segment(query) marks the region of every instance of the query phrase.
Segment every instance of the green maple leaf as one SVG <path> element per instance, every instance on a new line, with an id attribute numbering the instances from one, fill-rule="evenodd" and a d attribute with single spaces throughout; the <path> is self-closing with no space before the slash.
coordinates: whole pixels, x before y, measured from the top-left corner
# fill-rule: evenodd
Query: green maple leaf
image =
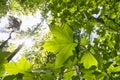
<path id="1" fill-rule="evenodd" d="M 23 73 L 24 74 L 26 72 L 30 72 L 32 68 L 32 66 L 23 56 L 20 60 L 20 62 L 12 62 L 5 64 L 5 68 L 8 74 L 13 75 L 15 75 L 19 73 Z"/>
<path id="2" fill-rule="evenodd" d="M 98 63 L 94 56 L 90 53 L 87 53 L 84 55 L 83 56 L 81 59 L 80 63 L 83 63 L 83 66 L 87 69 L 88 69 L 92 66 L 98 66 Z"/>
<path id="3" fill-rule="evenodd" d="M 73 52 L 71 52 L 75 49 L 76 43 L 73 42 L 73 33 L 71 29 L 67 26 L 61 27 L 55 26 L 50 28 L 52 33 L 53 33 L 54 38 L 46 42 L 43 47 L 48 51 L 50 52 L 57 53 L 58 53 L 56 56 L 55 67 L 58 68 L 62 67 L 65 62 L 69 57 L 73 55 Z"/>
<path id="4" fill-rule="evenodd" d="M 87 73 L 85 74 L 84 74 L 83 78 L 86 80 L 95 80 L 95 75 L 91 73 Z"/>
<path id="5" fill-rule="evenodd" d="M 72 71 L 69 71 L 65 73 L 64 74 L 64 80 L 73 80 L 72 77 L 76 75 L 75 74 L 74 70 L 70 70 Z"/>
<path id="6" fill-rule="evenodd" d="M 114 67 L 112 63 L 107 70 L 109 72 L 107 73 L 116 72 L 120 72 L 120 66 L 118 66 Z"/>

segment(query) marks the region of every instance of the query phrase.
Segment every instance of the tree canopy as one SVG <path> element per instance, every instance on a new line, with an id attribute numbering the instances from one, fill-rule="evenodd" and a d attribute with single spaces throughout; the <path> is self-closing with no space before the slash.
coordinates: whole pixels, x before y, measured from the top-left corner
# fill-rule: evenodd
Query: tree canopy
<path id="1" fill-rule="evenodd" d="M 23 57 L 17 62 L 10 62 L 8 61 L 8 57 L 12 55 L 14 52 L 13 53 L 1 50 L 0 51 L 0 75 L 3 80 L 28 80 L 26 79 L 33 80 L 87 80 L 119 80 L 120 76 L 120 40 L 119 42 L 120 36 L 120 1 L 118 0 L 2 0 L 0 3 L 0 17 L 4 16 L 8 12 L 14 14 L 16 13 L 20 15 L 22 14 L 26 15 L 31 13 L 34 14 L 39 9 L 41 13 L 44 21 L 46 21 L 49 27 L 50 31 L 42 40 L 38 38 L 37 37 L 40 36 L 40 29 L 38 28 L 33 30 L 33 31 L 38 30 L 38 32 L 33 34 L 39 36 L 36 36 L 36 38 L 38 43 L 38 44 L 34 45 L 32 52 L 29 52 L 32 54 L 37 56 L 28 58 L 28 56 Z M 34 51 L 34 47 L 38 49 L 38 51 Z M 34 64 L 38 64 L 36 65 L 32 65 L 31 60 Z M 17 52 L 18 51 L 20 51 L 18 49 L 22 49 L 18 47 Z M 36 26 L 40 28 L 40 25 Z M 26 51 L 25 55 L 28 52 Z M 2 45 L 3 41 L 1 44 Z"/>

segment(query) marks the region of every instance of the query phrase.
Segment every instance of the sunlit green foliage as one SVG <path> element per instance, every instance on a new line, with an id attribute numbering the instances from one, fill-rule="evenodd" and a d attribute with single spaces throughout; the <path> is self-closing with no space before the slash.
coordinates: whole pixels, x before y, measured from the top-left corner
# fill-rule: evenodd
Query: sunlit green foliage
<path id="1" fill-rule="evenodd" d="M 28 62 L 27 62 L 25 58 L 21 58 L 21 59 L 19 63 L 17 62 L 12 62 L 5 64 L 5 67 L 8 74 L 11 75 L 21 73 L 25 74 L 23 73 L 28 72 L 32 70 L 32 65 Z"/>
<path id="2" fill-rule="evenodd" d="M 5 64 L 5 68 L 7 73 L 7 76 L 2 80 L 8 80 L 6 79 L 15 80 L 13 79 L 18 80 L 16 79 L 27 80 L 25 79 L 34 80 L 35 79 L 34 76 L 33 77 L 31 70 L 32 72 L 32 65 L 28 62 L 27 62 L 25 58 L 22 57 L 19 62 L 12 62 Z"/>
<path id="3" fill-rule="evenodd" d="M 16 13 L 21 15 L 22 14 L 26 15 L 30 13 L 34 14 L 37 10 L 40 10 L 44 8 L 45 6 L 46 5 L 42 2 L 45 0 L 1 0 L 0 3 L 0 17 L 1 17 L 7 14 L 7 12 L 12 13 L 12 14 Z"/>
<path id="4" fill-rule="evenodd" d="M 54 38 L 53 39 L 48 41 L 44 44 L 44 48 L 48 50 L 46 51 L 54 52 L 52 53 L 58 54 L 56 56 L 55 67 L 58 68 L 62 67 L 67 59 L 74 54 L 73 53 L 72 51 L 76 49 L 75 48 L 76 45 L 73 41 L 73 36 L 72 32 L 68 26 L 63 25 L 63 26 L 58 27 L 60 26 L 58 26 L 50 27 L 51 30 L 54 36 L 53 35 Z"/>
<path id="5" fill-rule="evenodd" d="M 41 12 L 44 18 L 47 18 L 49 12 L 49 16 L 48 25 L 52 34 L 52 37 L 51 37 L 41 44 L 37 47 L 41 49 L 37 49 L 42 52 L 43 48 L 49 52 L 45 52 L 41 53 L 45 56 L 38 56 L 39 54 L 37 56 L 38 63 L 37 66 L 42 60 L 45 64 L 39 64 L 42 66 L 36 67 L 37 69 L 33 68 L 32 72 L 28 78 L 24 76 L 29 74 L 24 73 L 24 70 L 28 71 L 30 67 L 29 68 L 30 64 L 24 59 L 21 59 L 19 65 L 21 66 L 19 70 L 16 67 L 16 71 L 12 74 L 5 77 L 4 80 L 15 80 L 15 78 L 22 80 L 28 79 L 32 76 L 35 75 L 34 77 L 39 80 L 76 80 L 80 79 L 91 80 L 119 80 L 120 76 L 120 43 L 120 1 L 118 0 L 9 0 L 8 4 L 10 12 L 15 12 L 27 14 L 30 12 L 30 13 L 34 13 L 37 9 L 41 10 Z M 6 63 L 4 63 L 5 59 L 4 56 L 0 62 L 0 66 L 1 68 L 0 76 L 4 76 L 3 75 L 5 71 L 12 73 L 13 72 L 8 69 L 10 69 L 9 66 L 14 67 L 13 63 L 16 63 L 18 66 L 18 62 Z M 5 9 L 1 15 L 7 11 L 9 9 L 3 8 Z M 5 1 L 0 2 L 5 4 L 8 1 Z M 28 67 L 28 68 L 23 67 L 23 65 L 29 66 Z M 35 61 L 34 59 L 33 62 Z"/>

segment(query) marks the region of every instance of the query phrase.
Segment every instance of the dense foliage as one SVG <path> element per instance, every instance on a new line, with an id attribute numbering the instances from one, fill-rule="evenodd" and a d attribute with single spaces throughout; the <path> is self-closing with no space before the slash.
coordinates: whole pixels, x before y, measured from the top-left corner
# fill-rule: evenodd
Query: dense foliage
<path id="1" fill-rule="evenodd" d="M 41 13 L 48 23 L 48 25 L 50 29 L 50 34 L 52 34 L 48 40 L 44 41 L 43 42 L 43 47 L 41 50 L 41 46 L 42 45 L 38 46 L 40 52 L 44 49 L 48 51 L 43 51 L 42 54 L 46 53 L 45 54 L 44 56 L 36 56 L 38 57 L 34 59 L 37 59 L 38 63 L 41 63 L 41 59 L 45 60 L 44 64 L 39 64 L 42 66 L 32 68 L 32 66 L 25 58 L 21 58 L 19 62 L 7 62 L 7 57 L 11 54 L 8 52 L 3 52 L 1 49 L 0 54 L 0 75 L 3 79 L 4 80 L 28 80 L 26 79 L 33 80 L 83 80 L 81 79 L 90 80 L 119 80 L 120 76 L 120 41 L 119 43 L 120 35 L 120 1 L 118 0 L 42 0 L 44 1 L 36 0 L 10 0 L 8 1 L 4 1 L 0 2 L 0 3 L 4 3 L 7 5 L 6 6 L 0 5 L 0 6 L 4 8 L 5 10 L 1 13 L 1 15 L 3 14 L 9 9 L 10 12 L 15 12 L 20 11 L 17 13 L 21 13 L 21 9 L 25 14 L 29 12 L 35 13 L 34 12 L 34 10 L 41 10 Z M 5 8 L 8 6 L 11 6 L 6 9 Z M 49 16 L 48 18 L 48 14 L 49 12 Z"/>

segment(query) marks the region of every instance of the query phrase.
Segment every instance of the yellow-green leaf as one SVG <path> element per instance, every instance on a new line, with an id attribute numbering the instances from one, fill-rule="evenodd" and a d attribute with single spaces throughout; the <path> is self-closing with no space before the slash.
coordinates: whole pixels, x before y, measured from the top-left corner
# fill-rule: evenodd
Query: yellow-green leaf
<path id="1" fill-rule="evenodd" d="M 80 42 L 82 46 L 83 45 L 84 46 L 88 44 L 89 43 L 87 39 L 85 37 L 83 38 L 82 38 Z"/>
<path id="2" fill-rule="evenodd" d="M 92 66 L 96 66 L 97 68 L 98 64 L 98 63 L 94 56 L 90 53 L 86 53 L 86 55 L 85 53 L 81 59 L 80 63 L 83 63 L 83 66 L 87 69 L 88 69 Z"/>
<path id="3" fill-rule="evenodd" d="M 30 72 L 32 68 L 32 65 L 23 57 L 22 57 L 19 62 L 12 62 L 5 64 L 5 68 L 8 74 L 13 75 L 14 74 L 15 75 L 19 73 L 23 73 L 24 74 L 26 72 Z"/>
<path id="4" fill-rule="evenodd" d="M 62 27 L 54 26 L 52 28 L 51 26 L 51 31 L 53 34 L 54 38 L 46 42 L 43 47 L 48 51 L 50 52 L 57 53 L 58 53 L 56 56 L 55 67 L 58 68 L 62 67 L 63 66 L 65 61 L 71 56 L 73 55 L 72 51 L 75 49 L 76 43 L 73 42 L 73 34 L 71 29 L 67 26 Z"/>
<path id="5" fill-rule="evenodd" d="M 107 70 L 109 72 L 107 73 L 115 72 L 119 72 L 120 70 L 120 66 L 118 66 L 114 67 L 112 63 Z"/>

